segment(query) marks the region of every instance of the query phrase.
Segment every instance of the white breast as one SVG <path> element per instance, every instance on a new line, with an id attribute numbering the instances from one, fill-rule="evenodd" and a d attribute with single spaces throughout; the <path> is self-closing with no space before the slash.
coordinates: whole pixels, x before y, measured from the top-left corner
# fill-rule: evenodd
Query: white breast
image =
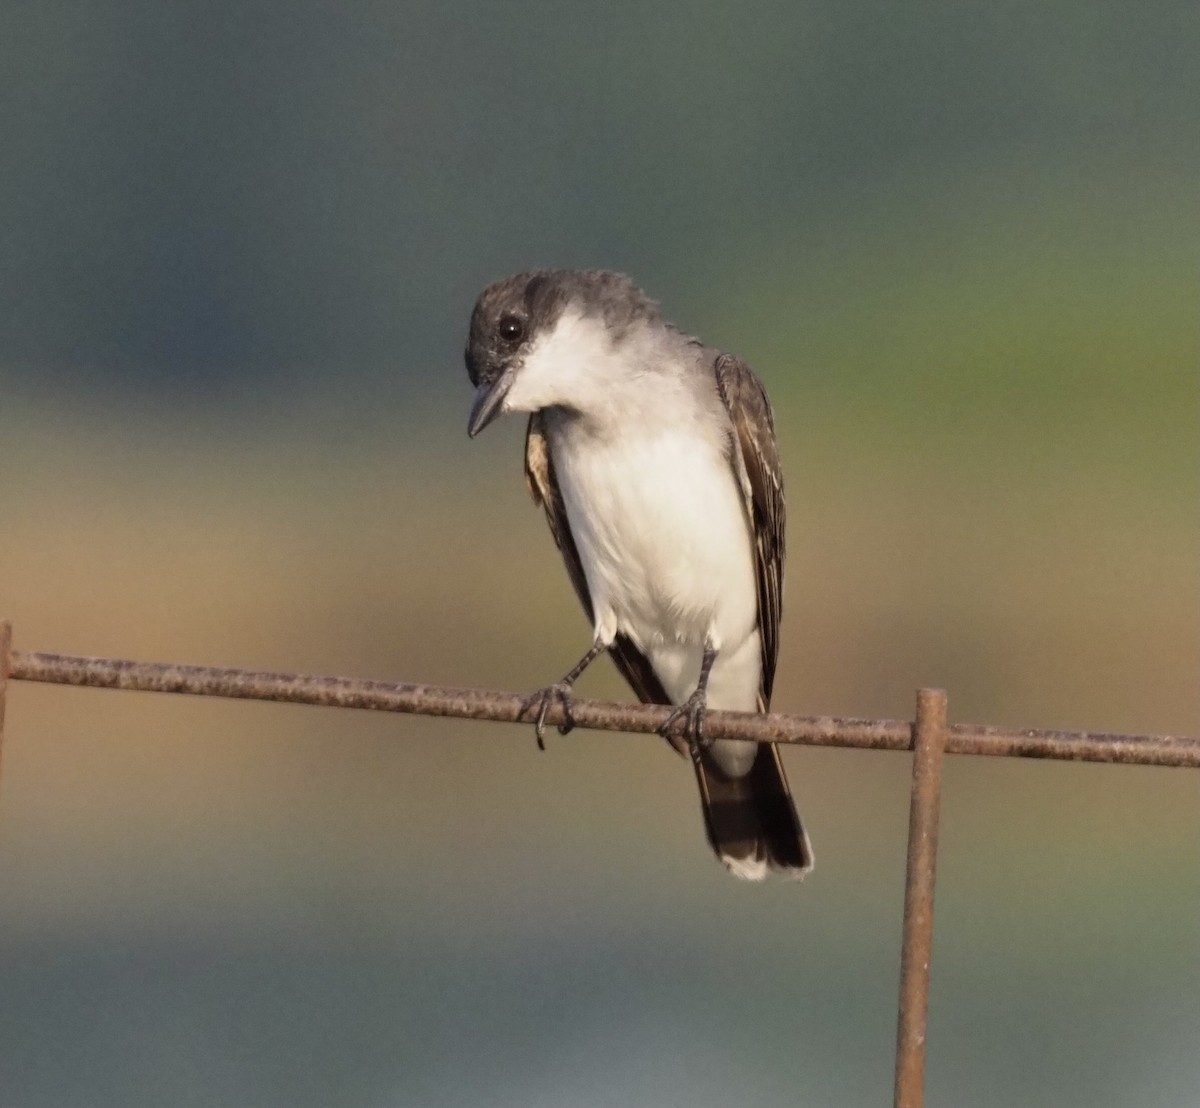
<path id="1" fill-rule="evenodd" d="M 720 443 L 696 434 L 694 427 L 640 432 L 603 440 L 568 433 L 551 442 L 557 476 L 593 602 L 597 633 L 608 642 L 620 630 L 646 654 L 673 700 L 682 700 L 694 689 L 706 636 L 719 651 L 710 686 L 711 706 L 754 710 L 760 671 L 753 550 L 741 493 Z"/>

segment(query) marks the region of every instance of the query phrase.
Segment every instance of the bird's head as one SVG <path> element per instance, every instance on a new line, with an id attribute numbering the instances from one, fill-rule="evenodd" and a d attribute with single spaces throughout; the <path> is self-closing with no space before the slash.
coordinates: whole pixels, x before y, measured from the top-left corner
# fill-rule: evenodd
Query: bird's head
<path id="1" fill-rule="evenodd" d="M 553 406 L 583 408 L 604 386 L 603 363 L 610 360 L 636 321 L 658 319 L 656 307 L 623 275 L 598 271 L 540 270 L 517 275 L 491 285 L 480 296 L 473 311 L 465 354 L 467 371 L 476 391 L 468 423 L 468 434 L 473 437 L 504 411 L 534 411 Z"/>

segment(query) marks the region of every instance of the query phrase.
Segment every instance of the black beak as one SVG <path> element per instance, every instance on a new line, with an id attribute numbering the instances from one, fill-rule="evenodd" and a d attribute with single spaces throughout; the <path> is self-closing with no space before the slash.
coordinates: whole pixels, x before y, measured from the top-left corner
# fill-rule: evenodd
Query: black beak
<path id="1" fill-rule="evenodd" d="M 500 414 L 503 401 L 513 382 L 513 371 L 510 367 L 503 372 L 492 381 L 482 383 L 477 390 L 468 421 L 468 434 L 472 439 Z"/>

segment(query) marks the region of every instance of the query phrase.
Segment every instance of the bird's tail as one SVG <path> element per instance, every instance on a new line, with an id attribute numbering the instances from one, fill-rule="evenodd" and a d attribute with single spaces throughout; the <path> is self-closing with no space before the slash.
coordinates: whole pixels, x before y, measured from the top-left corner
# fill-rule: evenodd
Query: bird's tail
<path id="1" fill-rule="evenodd" d="M 734 875 L 747 880 L 762 880 L 770 870 L 793 879 L 803 878 L 814 866 L 810 842 L 794 806 L 777 747 L 772 743 L 760 743 L 751 769 L 742 776 L 730 776 L 724 773 L 709 751 L 702 750 L 695 764 L 706 828 L 710 844 L 721 861 Z"/>

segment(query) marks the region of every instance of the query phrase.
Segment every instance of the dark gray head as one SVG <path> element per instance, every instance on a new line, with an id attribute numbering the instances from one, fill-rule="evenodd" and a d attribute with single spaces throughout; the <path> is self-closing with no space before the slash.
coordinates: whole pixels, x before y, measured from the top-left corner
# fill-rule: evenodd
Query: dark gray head
<path id="1" fill-rule="evenodd" d="M 519 274 L 488 286 L 477 300 L 471 320 L 465 358 L 468 373 L 477 390 L 467 429 L 472 438 L 498 415 L 528 354 L 568 315 L 599 323 L 606 341 L 616 345 L 635 323 L 660 320 L 656 305 L 625 275 L 603 271 L 541 270 Z"/>

